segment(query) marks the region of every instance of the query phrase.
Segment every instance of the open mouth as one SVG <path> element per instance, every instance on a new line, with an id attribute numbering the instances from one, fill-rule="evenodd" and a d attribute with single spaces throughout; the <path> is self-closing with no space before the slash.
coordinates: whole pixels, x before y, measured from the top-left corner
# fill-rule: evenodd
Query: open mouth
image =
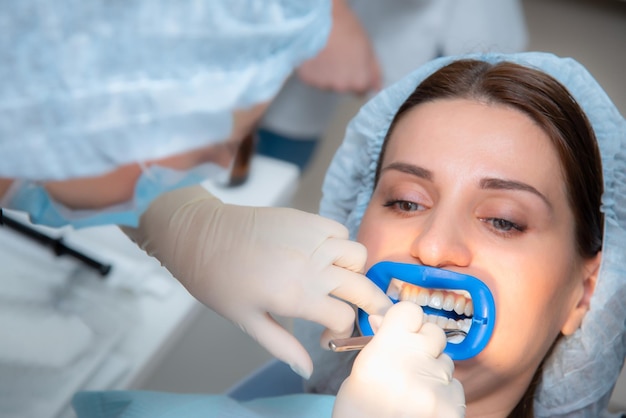
<path id="1" fill-rule="evenodd" d="M 409 301 L 421 306 L 424 312 L 424 321 L 434 323 L 445 331 L 449 342 L 457 344 L 464 340 L 471 327 L 474 310 L 471 294 L 467 290 L 430 289 L 405 282 L 392 277 L 386 292 L 390 298 L 400 301 Z"/>
<path id="2" fill-rule="evenodd" d="M 493 332 L 496 319 L 495 301 L 487 285 L 474 276 L 422 265 L 385 261 L 381 261 L 370 267 L 366 274 L 369 279 L 385 292 L 394 303 L 400 300 L 412 301 L 423 308 L 425 321 L 431 322 L 442 328 L 446 334 L 448 343 L 444 349 L 444 353 L 448 354 L 453 361 L 466 360 L 479 354 L 488 343 Z M 359 308 L 358 317 L 358 325 L 361 335 L 365 337 L 374 335 L 369 320 L 369 315 Z"/>

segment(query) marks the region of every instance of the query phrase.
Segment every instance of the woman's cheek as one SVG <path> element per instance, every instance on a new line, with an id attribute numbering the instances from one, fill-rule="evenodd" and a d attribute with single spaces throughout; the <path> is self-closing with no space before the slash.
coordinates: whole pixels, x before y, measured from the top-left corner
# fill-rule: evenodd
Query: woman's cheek
<path id="1" fill-rule="evenodd" d="M 379 251 L 380 239 L 374 239 L 376 236 L 376 231 L 371 229 L 369 219 L 366 212 L 364 216 L 357 235 L 356 240 L 365 246 L 367 250 L 367 264 L 366 268 L 373 264 L 372 260 L 376 259 Z"/>

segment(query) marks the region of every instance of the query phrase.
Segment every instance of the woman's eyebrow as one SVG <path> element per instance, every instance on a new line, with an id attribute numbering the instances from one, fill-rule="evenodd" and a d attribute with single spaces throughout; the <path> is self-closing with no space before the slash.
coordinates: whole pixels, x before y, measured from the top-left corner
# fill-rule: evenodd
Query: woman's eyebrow
<path id="1" fill-rule="evenodd" d="M 495 178 L 485 178 L 480 180 L 480 188 L 483 189 L 510 190 L 517 190 L 529 192 L 539 197 L 550 209 L 552 206 L 546 197 L 535 188 L 528 184 L 512 180 L 508 180 Z"/>
<path id="2" fill-rule="evenodd" d="M 433 177 L 434 177 L 432 172 L 422 167 L 411 164 L 400 162 L 393 162 L 383 168 L 381 171 L 382 172 L 389 170 L 395 170 L 422 178 L 426 180 L 432 181 Z"/>

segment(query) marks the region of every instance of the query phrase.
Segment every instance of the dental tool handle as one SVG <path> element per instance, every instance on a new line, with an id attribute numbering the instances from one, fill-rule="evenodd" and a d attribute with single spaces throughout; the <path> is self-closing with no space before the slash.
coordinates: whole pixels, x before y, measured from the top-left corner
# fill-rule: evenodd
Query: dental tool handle
<path id="1" fill-rule="evenodd" d="M 353 337 L 340 339 L 336 339 L 329 341 L 329 347 L 332 351 L 337 352 L 345 352 L 350 351 L 361 350 L 374 336 L 361 336 L 359 337 Z"/>
<path id="2" fill-rule="evenodd" d="M 341 339 L 336 339 L 329 341 L 329 347 L 332 351 L 337 352 L 345 352 L 350 351 L 361 350 L 374 336 L 360 336 L 358 337 L 352 337 Z M 465 337 L 467 335 L 464 331 L 460 330 L 444 330 L 446 338 L 450 338 L 454 336 L 461 336 Z"/>

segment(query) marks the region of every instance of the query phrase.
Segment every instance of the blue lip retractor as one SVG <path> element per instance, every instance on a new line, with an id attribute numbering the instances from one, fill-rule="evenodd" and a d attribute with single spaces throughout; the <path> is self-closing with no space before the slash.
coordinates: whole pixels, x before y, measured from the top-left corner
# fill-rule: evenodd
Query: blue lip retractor
<path id="1" fill-rule="evenodd" d="M 474 310 L 471 327 L 464 340 L 458 344 L 448 342 L 444 350 L 453 360 L 464 360 L 474 357 L 484 349 L 490 339 L 493 332 L 496 316 L 494 299 L 488 287 L 480 280 L 472 276 L 441 269 L 426 266 L 383 261 L 372 266 L 365 275 L 386 293 L 392 278 L 425 288 L 436 289 L 450 289 L 465 290 L 469 292 L 471 296 Z M 363 335 L 374 335 L 368 320 L 369 315 L 359 308 L 358 321 L 360 330 Z M 432 308 L 423 307 L 426 314 Z M 398 303 L 396 299 L 390 297 L 393 303 Z"/>

